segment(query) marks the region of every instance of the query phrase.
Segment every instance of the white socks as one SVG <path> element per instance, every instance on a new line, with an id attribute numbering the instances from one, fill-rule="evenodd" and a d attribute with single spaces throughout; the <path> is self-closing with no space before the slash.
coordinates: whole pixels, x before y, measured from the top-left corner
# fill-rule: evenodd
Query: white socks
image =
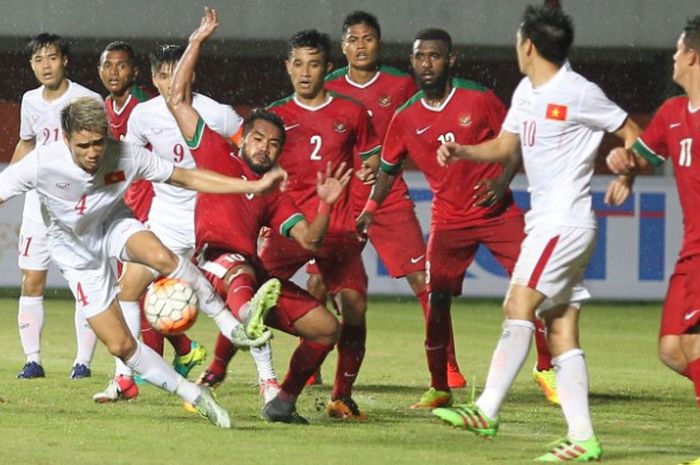
<path id="1" fill-rule="evenodd" d="M 140 306 L 138 301 L 118 301 L 125 320 L 130 332 L 135 339 L 139 339 L 140 333 Z M 133 372 L 122 360 L 115 356 L 115 376 L 123 375 L 129 377 L 133 376 Z"/>
<path id="2" fill-rule="evenodd" d="M 493 354 L 485 387 L 483 392 L 476 402 L 477 405 L 485 415 L 492 419 L 496 419 L 502 404 L 510 388 L 527 357 L 535 328 L 532 322 L 525 320 L 506 320 L 503 324 L 503 331 L 499 342 Z"/>
<path id="3" fill-rule="evenodd" d="M 74 319 L 76 331 L 77 347 L 77 352 L 74 364 L 82 364 L 88 367 L 90 367 L 97 341 L 97 337 L 88 322 L 82 311 L 78 309 L 76 304 Z"/>
<path id="4" fill-rule="evenodd" d="M 581 349 L 572 349 L 551 360 L 556 371 L 557 392 L 559 396 L 563 412 L 568 425 L 568 438 L 573 440 L 584 441 L 589 439 L 594 435 L 588 400 L 588 393 L 589 385 L 584 353 Z"/>
<path id="5" fill-rule="evenodd" d="M 276 373 L 273 365 L 271 344 L 267 343 L 265 345 L 258 347 L 251 347 L 250 352 L 255 362 L 260 380 L 268 380 L 277 379 Z"/>
<path id="6" fill-rule="evenodd" d="M 190 404 L 195 404 L 200 395 L 200 388 L 193 383 L 188 381 L 177 373 L 154 351 L 137 340 L 137 348 L 132 357 L 125 361 L 126 365 L 150 384 L 177 395 Z"/>
<path id="7" fill-rule="evenodd" d="M 22 345 L 23 350 L 27 358 L 27 362 L 35 362 L 41 365 L 40 350 L 41 332 L 42 332 L 44 320 L 44 300 L 43 296 L 36 297 L 22 296 L 19 299 L 19 306 L 17 319 L 18 323 L 20 340 Z"/>

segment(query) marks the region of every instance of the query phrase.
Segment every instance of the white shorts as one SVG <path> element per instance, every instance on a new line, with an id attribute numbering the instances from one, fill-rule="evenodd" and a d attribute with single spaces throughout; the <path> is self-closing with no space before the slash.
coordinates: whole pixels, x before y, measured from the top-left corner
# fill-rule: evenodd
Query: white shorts
<path id="1" fill-rule="evenodd" d="M 18 265 L 21 270 L 30 270 L 47 271 L 51 260 L 48 243 L 47 228 L 43 222 L 27 217 L 23 217 L 19 235 Z"/>
<path id="2" fill-rule="evenodd" d="M 71 290 L 76 300 L 76 308 L 89 318 L 105 311 L 116 297 L 119 291 L 119 287 L 115 273 L 111 265 L 111 259 L 118 259 L 122 261 L 129 261 L 124 247 L 129 238 L 136 233 L 147 229 L 144 225 L 134 218 L 122 218 L 112 222 L 106 231 L 101 254 L 95 261 L 96 265 L 91 268 L 73 268 L 69 266 L 62 266 L 61 271 L 68 282 Z"/>
<path id="3" fill-rule="evenodd" d="M 180 232 L 175 231 L 169 226 L 159 222 L 149 219 L 148 223 L 148 227 L 160 240 L 167 248 L 177 255 L 185 257 L 189 259 L 193 256 L 194 250 L 194 234 L 185 236 Z"/>
<path id="4" fill-rule="evenodd" d="M 538 313 L 563 304 L 572 304 L 577 307 L 591 296 L 583 284 L 585 271 L 594 250 L 597 233 L 596 229 L 542 224 L 534 227 L 526 237 L 522 244 L 521 251 L 513 272 L 511 283 L 527 286 L 545 295 L 547 299 L 539 306 Z"/>

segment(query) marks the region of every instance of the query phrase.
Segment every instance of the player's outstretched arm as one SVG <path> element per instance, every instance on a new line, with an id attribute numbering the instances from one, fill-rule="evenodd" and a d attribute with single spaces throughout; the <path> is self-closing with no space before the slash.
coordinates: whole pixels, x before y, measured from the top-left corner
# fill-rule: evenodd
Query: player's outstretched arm
<path id="1" fill-rule="evenodd" d="M 174 74 L 170 97 L 167 101 L 167 105 L 177 122 L 183 136 L 186 140 L 190 140 L 195 136 L 199 115 L 192 105 L 192 85 L 195 67 L 203 44 L 214 32 L 219 24 L 216 10 L 205 7 L 205 13 L 200 25 L 190 36 L 188 46 L 179 62 Z"/>
<path id="2" fill-rule="evenodd" d="M 478 145 L 461 145 L 454 142 L 448 142 L 438 147 L 437 156 L 438 163 L 442 166 L 446 166 L 450 163 L 460 160 L 469 160 L 482 162 L 501 163 L 507 161 L 514 152 L 519 148 L 520 142 L 518 134 L 502 131 L 497 137 Z"/>
<path id="3" fill-rule="evenodd" d="M 200 169 L 186 169 L 175 167 L 171 176 L 167 183 L 180 187 L 204 193 L 219 194 L 265 194 L 273 192 L 283 187 L 287 177 L 287 173 L 283 170 L 279 168 L 275 168 L 269 171 L 260 179 L 251 181 L 226 176 L 212 171 Z"/>
<path id="4" fill-rule="evenodd" d="M 310 224 L 305 221 L 301 221 L 294 226 L 290 231 L 290 236 L 294 239 L 303 247 L 308 250 L 316 251 L 320 248 L 324 237 L 328 229 L 332 207 L 344 192 L 348 185 L 352 176 L 352 169 L 347 168 L 346 164 L 343 162 L 338 167 L 333 174 L 332 168 L 329 162 L 325 172 L 317 172 L 317 182 L 316 191 L 320 201 L 317 212 Z"/>

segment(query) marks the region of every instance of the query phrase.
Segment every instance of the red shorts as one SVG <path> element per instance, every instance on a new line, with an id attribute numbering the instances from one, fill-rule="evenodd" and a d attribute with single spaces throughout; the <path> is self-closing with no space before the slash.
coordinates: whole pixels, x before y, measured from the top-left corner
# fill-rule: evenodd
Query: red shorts
<path id="1" fill-rule="evenodd" d="M 450 230 L 437 230 L 431 231 L 427 249 L 427 286 L 428 292 L 443 291 L 456 296 L 461 294 L 463 281 L 466 270 L 472 262 L 480 245 L 485 246 L 495 257 L 508 273 L 512 273 L 520 251 L 521 244 L 525 236 L 524 231 L 524 218 L 520 215 L 480 226 Z"/>
<path id="2" fill-rule="evenodd" d="M 700 254 L 679 259 L 672 275 L 664 302 L 660 328 L 660 336 L 685 334 L 690 329 L 700 324 Z"/>
<path id="3" fill-rule="evenodd" d="M 278 305 L 270 311 L 264 323 L 269 326 L 293 335 L 298 335 L 294 327 L 294 322 L 311 311 L 314 307 L 322 306 L 321 302 L 292 282 L 287 280 L 281 280 L 282 287 Z M 200 268 L 221 298 L 226 301 L 228 290 L 224 283 L 223 278 L 229 269 L 242 265 L 250 265 L 254 270 L 258 284 L 262 283 L 269 278 L 268 274 L 256 261 L 248 259 L 242 255 L 235 253 L 218 252 L 208 253 L 206 259 L 200 263 Z"/>
<path id="4" fill-rule="evenodd" d="M 386 211 L 382 210 L 374 216 L 373 221 L 368 231 L 368 238 L 374 247 L 391 277 L 400 278 L 415 272 L 425 270 L 425 242 L 421 228 L 413 207 Z M 317 274 L 321 272 L 314 261 L 310 261 L 306 268 L 306 273 Z"/>
<path id="5" fill-rule="evenodd" d="M 124 195 L 124 200 L 126 204 L 131 210 L 136 218 L 140 221 L 144 223 L 147 221 L 154 194 L 151 182 L 144 180 L 137 180 L 131 184 L 131 185 Z"/>
<path id="6" fill-rule="evenodd" d="M 285 279 L 289 279 L 309 260 L 314 259 L 319 269 L 330 294 L 336 294 L 344 289 L 352 289 L 366 297 L 367 293 L 367 279 L 361 255 L 363 245 L 357 238 L 356 233 L 351 233 L 327 235 L 324 239 L 320 250 L 314 253 L 303 248 L 295 241 L 281 236 L 276 231 L 272 231 L 266 235 L 259 253 L 264 267 L 271 275 Z"/>

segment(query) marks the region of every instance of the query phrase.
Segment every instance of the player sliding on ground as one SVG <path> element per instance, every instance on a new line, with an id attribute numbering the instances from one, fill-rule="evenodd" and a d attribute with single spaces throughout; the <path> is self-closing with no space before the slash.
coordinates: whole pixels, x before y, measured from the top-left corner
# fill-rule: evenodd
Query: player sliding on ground
<path id="1" fill-rule="evenodd" d="M 487 437 L 495 436 L 498 430 L 500 409 L 511 386 L 527 357 L 535 328 L 533 322 L 537 312 L 546 322 L 548 341 L 556 374 L 557 389 L 568 428 L 567 436 L 535 460 L 542 462 L 588 461 L 601 458 L 602 449 L 594 433 L 588 403 L 588 378 L 584 355 L 579 344 L 578 322 L 581 304 L 591 296 L 583 285 L 584 272 L 594 249 L 597 228 L 592 203 L 590 183 L 593 173 L 593 161 L 604 132 L 613 132 L 630 147 L 638 135 L 638 128 L 619 107 L 608 99 L 600 88 L 572 70 L 566 57 L 573 40 L 573 25 L 570 17 L 557 8 L 528 6 L 517 33 L 516 46 L 519 68 L 525 76 L 516 89 L 500 135 L 495 139 L 476 145 L 463 145 L 453 142 L 444 143 L 437 151 L 438 163 L 446 165 L 464 160 L 502 162 L 520 148 L 528 181 L 532 207 L 525 217 L 527 234 L 514 270 L 504 304 L 505 319 L 501 338 L 494 352 L 484 390 L 474 404 L 435 409 L 433 413 L 448 423 Z M 605 199 L 614 204 L 622 202 L 619 189 Z"/>
<path id="2" fill-rule="evenodd" d="M 173 254 L 141 223 L 134 219 L 121 198 L 133 179 L 145 179 L 156 182 L 167 182 L 183 187 L 217 193 L 259 194 L 276 190 L 287 175 L 281 170 L 269 172 L 259 180 L 245 181 L 206 171 L 181 169 L 138 146 L 109 140 L 107 117 L 102 103 L 90 98 L 79 98 L 65 107 L 61 113 L 62 140 L 33 150 L 19 162 L 11 165 L 0 174 L 0 203 L 34 188 L 39 196 L 53 260 L 58 264 L 77 302 L 78 310 L 83 312 L 95 333 L 111 352 L 145 380 L 197 406 L 198 411 L 219 427 L 231 428 L 229 414 L 214 401 L 208 389 L 189 382 L 174 371 L 160 356 L 133 338 L 125 322 L 116 297 L 119 288 L 110 264 L 111 259 L 140 263 L 153 269 L 161 275 L 186 280 L 197 290 L 201 310 L 214 319 L 222 332 L 238 345 L 251 346 L 262 345 L 271 335 L 260 322 L 269 309 L 264 306 L 254 309 L 245 325 L 236 320 L 195 266 Z"/>
<path id="3" fill-rule="evenodd" d="M 300 343 L 292 355 L 288 372 L 281 386 L 281 391 L 263 406 L 262 417 L 271 422 L 308 423 L 296 411 L 296 400 L 310 375 L 316 371 L 338 338 L 338 324 L 336 318 L 316 299 L 288 280 L 267 279 L 271 276 L 262 266 L 256 252 L 260 229 L 268 225 L 290 242 L 290 238 L 304 250 L 318 251 L 328 228 L 334 205 L 344 194 L 352 172 L 342 162 L 331 175 L 331 163 L 326 163 L 323 172 L 315 172 L 315 195 L 318 199 L 318 208 L 309 224 L 288 193 L 265 196 L 226 196 L 198 194 L 195 218 L 197 256 L 207 277 L 235 314 L 248 313 L 248 301 L 255 288 L 266 289 L 275 294 L 277 306 L 271 311 L 266 321 L 270 326 L 301 337 Z M 193 106 L 190 90 L 196 62 L 203 44 L 218 27 L 216 10 L 205 9 L 205 15 L 199 28 L 190 35 L 189 45 L 177 68 L 168 105 L 176 119 L 198 166 L 245 179 L 258 179 L 274 167 L 285 143 L 285 130 L 281 119 L 270 111 L 254 110 L 243 125 L 243 139 L 239 153 L 235 155 L 227 140 L 210 129 Z M 217 345 L 217 356 L 226 355 L 223 370 L 236 349 L 220 336 Z M 200 381 L 215 387 L 223 378 L 222 374 L 209 371 Z"/>

